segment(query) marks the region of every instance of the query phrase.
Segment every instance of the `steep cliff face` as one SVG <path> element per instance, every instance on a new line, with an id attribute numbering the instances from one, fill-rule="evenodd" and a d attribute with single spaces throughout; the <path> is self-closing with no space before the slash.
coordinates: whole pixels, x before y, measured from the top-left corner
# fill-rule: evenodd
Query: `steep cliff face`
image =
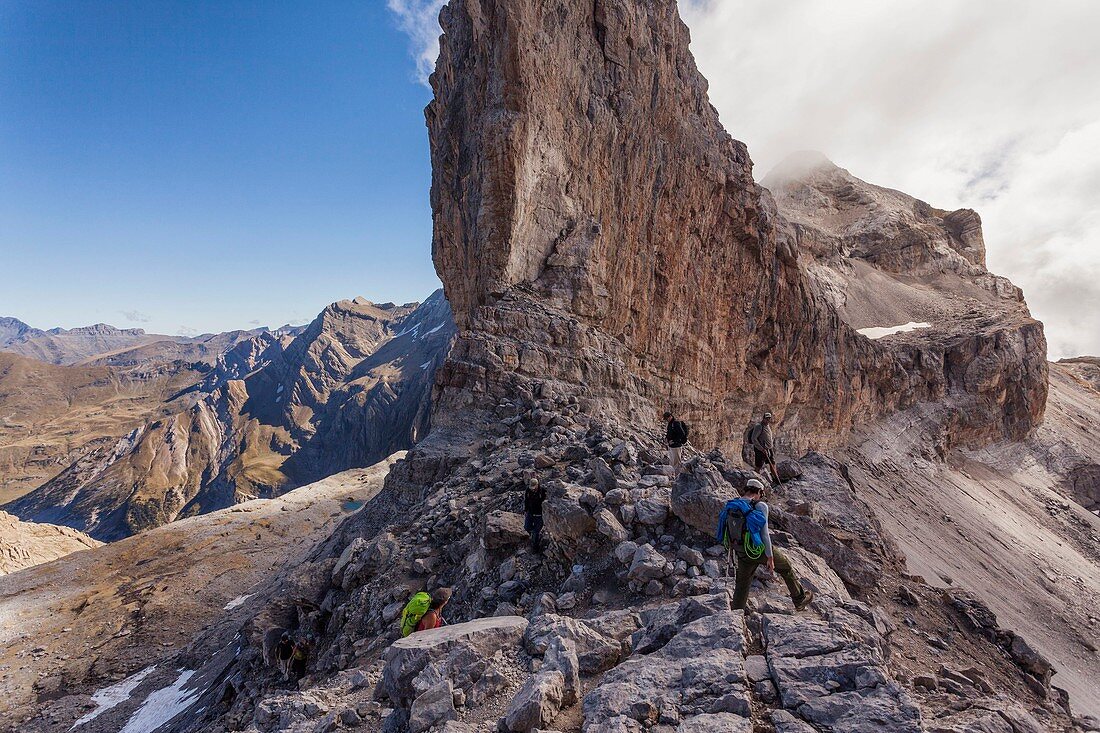
<path id="1" fill-rule="evenodd" d="M 643 3 L 609 0 L 557 3 L 455 0 L 441 14 L 445 33 L 427 115 L 433 156 L 434 258 L 462 334 L 441 379 L 440 420 L 456 424 L 466 409 L 489 408 L 507 395 L 560 393 L 579 396 L 586 409 L 649 428 L 666 405 L 690 419 L 699 445 L 730 444 L 751 414 L 767 407 L 782 416 L 786 434 L 797 447 L 828 445 L 855 423 L 965 389 L 998 392 L 1009 385 L 984 383 L 983 362 L 1009 363 L 1021 406 L 1010 420 L 988 419 L 999 398 L 984 396 L 981 421 L 991 434 L 1020 435 L 1042 414 L 1042 373 L 1020 363 L 1045 350 L 1040 324 L 1030 321 L 942 349 L 899 350 L 859 336 L 808 269 L 801 230 L 778 213 L 769 192 L 754 183 L 748 150 L 723 130 L 688 48 L 688 33 L 671 0 Z M 903 223 L 894 231 L 871 224 L 881 257 L 863 258 L 873 269 L 931 267 L 941 255 L 936 237 L 898 238 L 913 232 Z M 940 222 L 961 269 L 982 270 L 983 246 L 976 216 L 957 211 Z"/>
<path id="2" fill-rule="evenodd" d="M 53 480 L 7 507 L 23 518 L 72 526 L 105 540 L 112 540 L 189 515 L 199 514 L 253 498 L 268 497 L 349 468 L 369 465 L 413 444 L 427 431 L 430 413 L 429 397 L 435 371 L 446 353 L 454 331 L 447 302 L 439 292 L 422 305 L 376 305 L 360 299 L 333 304 L 295 338 L 265 333 L 225 354 L 203 385 L 210 390 L 192 408 L 139 427 L 117 442 L 82 457 Z"/>
<path id="3" fill-rule="evenodd" d="M 979 215 L 968 208 L 947 213 L 909 195 L 862 181 L 818 154 L 800 153 L 783 162 L 763 180 L 793 231 L 810 283 L 849 326 L 875 339 L 908 372 L 910 381 L 927 385 L 926 401 L 937 405 L 942 428 L 934 446 L 942 454 L 953 446 L 979 446 L 1003 438 L 1020 439 L 1042 421 L 1048 389 L 1046 347 L 1042 325 L 1031 317 L 1019 287 L 985 269 L 983 237 Z"/>

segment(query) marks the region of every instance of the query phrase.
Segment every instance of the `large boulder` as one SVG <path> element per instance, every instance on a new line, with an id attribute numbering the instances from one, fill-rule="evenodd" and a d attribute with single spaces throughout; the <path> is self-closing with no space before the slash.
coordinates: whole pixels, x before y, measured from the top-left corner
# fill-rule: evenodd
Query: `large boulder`
<path id="1" fill-rule="evenodd" d="M 543 727 L 551 723 L 560 711 L 565 691 L 565 681 L 561 670 L 542 670 L 528 679 L 516 694 L 508 706 L 504 718 L 505 728 L 512 733 L 529 733 L 533 729 Z"/>
<path id="2" fill-rule="evenodd" d="M 433 666 L 439 677 L 450 680 L 456 688 L 466 689 L 473 685 L 490 666 L 497 651 L 519 648 L 528 625 L 527 619 L 516 616 L 500 616 L 480 619 L 416 633 L 396 641 L 386 650 L 381 685 L 387 696 L 397 705 L 406 707 L 421 694 L 414 683 L 417 678 L 429 665 Z"/>
<path id="3" fill-rule="evenodd" d="M 635 516 L 635 521 L 644 525 L 655 526 L 664 524 L 668 517 L 670 506 L 670 500 L 669 489 L 658 489 L 653 495 L 639 500 L 634 504 Z"/>
<path id="4" fill-rule="evenodd" d="M 558 497 L 546 500 L 543 506 L 543 513 L 545 528 L 550 537 L 556 541 L 565 545 L 576 545 L 581 539 L 586 537 L 596 529 L 596 522 L 592 517 L 578 501 L 569 497 Z"/>
<path id="5" fill-rule="evenodd" d="M 458 718 L 453 699 L 454 691 L 452 682 L 445 679 L 433 685 L 415 699 L 409 712 L 408 733 L 423 733 L 434 727 Z"/>
<path id="6" fill-rule="evenodd" d="M 604 616 L 591 619 L 574 619 L 554 614 L 545 614 L 534 619 L 530 624 L 524 637 L 527 652 L 536 656 L 544 655 L 557 639 L 569 640 L 574 646 L 579 660 L 580 671 L 586 674 L 595 674 L 606 670 L 616 665 L 624 655 L 623 642 L 638 628 L 639 620 L 632 612 L 614 611 Z"/>
<path id="7" fill-rule="evenodd" d="M 635 653 L 625 661 L 605 674 L 599 685 L 585 696 L 583 706 L 586 733 L 594 733 L 610 730 L 637 730 L 650 727 L 660 719 L 685 720 L 696 716 L 728 714 L 749 720 L 750 696 L 743 663 L 746 646 L 743 614 L 739 611 L 721 611 L 688 623 L 660 649 L 649 654 Z M 719 730 L 750 730 L 733 721 L 734 725 Z M 712 727 L 702 727 L 708 720 L 699 721 L 699 731 L 716 730 Z"/>
<path id="8" fill-rule="evenodd" d="M 489 513 L 485 518 L 482 530 L 482 543 L 485 548 L 491 550 L 521 544 L 529 539 L 529 535 L 524 528 L 524 517 L 520 514 L 498 510 Z"/>
<path id="9" fill-rule="evenodd" d="M 737 497 L 738 493 L 716 468 L 704 462 L 694 461 L 678 475 L 672 490 L 671 501 L 672 512 L 687 525 L 710 537 L 715 535 L 719 515 L 726 502 Z"/>
<path id="10" fill-rule="evenodd" d="M 638 547 L 634 554 L 628 573 L 629 579 L 640 583 L 663 578 L 671 573 L 672 568 L 665 557 L 650 544 L 643 544 Z"/>
<path id="11" fill-rule="evenodd" d="M 609 509 L 605 508 L 600 508 L 594 513 L 593 517 L 596 523 L 596 527 L 599 534 L 616 543 L 620 543 L 626 541 L 629 537 L 629 533 Z"/>
<path id="12" fill-rule="evenodd" d="M 782 704 L 819 729 L 853 731 L 857 733 L 886 730 L 902 733 L 916 733 L 922 730 L 920 712 L 906 692 L 890 678 L 885 665 L 885 644 L 876 629 L 857 615 L 837 605 L 830 609 L 825 619 L 773 614 L 765 615 L 764 634 L 766 655 L 772 678 L 776 683 Z"/>

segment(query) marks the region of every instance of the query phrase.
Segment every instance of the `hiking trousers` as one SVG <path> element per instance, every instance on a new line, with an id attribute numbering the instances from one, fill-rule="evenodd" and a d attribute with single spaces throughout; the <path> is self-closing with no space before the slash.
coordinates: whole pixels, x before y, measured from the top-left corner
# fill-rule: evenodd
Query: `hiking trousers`
<path id="1" fill-rule="evenodd" d="M 745 609 L 752 580 L 758 567 L 766 564 L 766 557 L 762 556 L 754 560 L 738 552 L 737 557 L 733 610 Z M 778 549 L 774 549 L 773 553 L 776 574 L 783 578 L 793 601 L 797 604 L 804 596 L 805 592 L 792 567 L 786 555 Z"/>

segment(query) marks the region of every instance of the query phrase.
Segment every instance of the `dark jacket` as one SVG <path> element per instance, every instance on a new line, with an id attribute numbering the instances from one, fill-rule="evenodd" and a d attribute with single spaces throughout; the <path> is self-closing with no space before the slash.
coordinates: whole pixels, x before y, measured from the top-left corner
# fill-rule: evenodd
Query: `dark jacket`
<path id="1" fill-rule="evenodd" d="M 666 441 L 670 447 L 680 447 L 686 444 L 689 430 L 687 424 L 681 420 L 669 420 L 666 432 Z"/>
<path id="2" fill-rule="evenodd" d="M 541 488 L 533 492 L 529 490 L 525 490 L 524 495 L 524 510 L 527 515 L 542 515 L 542 505 L 546 498 L 545 490 Z"/>

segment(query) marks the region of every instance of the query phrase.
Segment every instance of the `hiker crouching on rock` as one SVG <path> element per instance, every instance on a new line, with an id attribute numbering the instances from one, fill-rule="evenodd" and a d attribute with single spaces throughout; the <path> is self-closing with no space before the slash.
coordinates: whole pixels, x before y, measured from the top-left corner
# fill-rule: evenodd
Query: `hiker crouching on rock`
<path id="1" fill-rule="evenodd" d="M 299 637 L 294 644 L 289 667 L 291 678 L 296 684 L 305 676 L 309 653 L 311 648 L 310 640 L 305 637 Z"/>
<path id="2" fill-rule="evenodd" d="M 445 623 L 442 615 L 442 611 L 452 597 L 453 592 L 451 588 L 447 587 L 443 587 L 435 590 L 432 594 L 432 599 L 429 609 L 422 617 L 416 627 L 416 631 L 425 631 L 442 627 Z"/>
<path id="3" fill-rule="evenodd" d="M 684 421 L 676 419 L 672 412 L 665 412 L 663 417 L 666 422 L 666 443 L 668 447 L 669 464 L 679 473 L 682 465 L 682 449 L 687 444 L 689 431 L 688 425 Z"/>
<path id="4" fill-rule="evenodd" d="M 752 580 L 756 570 L 761 564 L 765 564 L 770 572 L 779 574 L 785 582 L 797 610 L 802 610 L 813 600 L 814 594 L 802 586 L 785 554 L 773 548 L 768 525 L 769 506 L 762 500 L 764 487 L 758 479 L 750 479 L 741 493 L 741 498 L 727 503 L 719 518 L 718 539 L 736 554 L 737 561 L 733 606 L 735 610 L 745 608 Z"/>

